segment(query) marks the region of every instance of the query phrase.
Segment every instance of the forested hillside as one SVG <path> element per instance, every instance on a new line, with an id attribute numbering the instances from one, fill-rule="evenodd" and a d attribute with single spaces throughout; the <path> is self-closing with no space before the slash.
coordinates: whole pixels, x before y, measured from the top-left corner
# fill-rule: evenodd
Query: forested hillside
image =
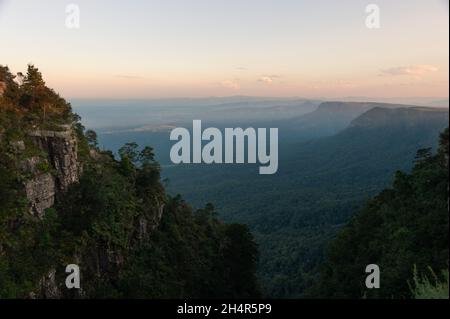
<path id="1" fill-rule="evenodd" d="M 117 160 L 111 152 L 99 150 L 95 132 L 84 129 L 78 116 L 71 111 L 71 106 L 55 92 L 46 86 L 41 74 L 36 68 L 30 65 L 26 74 L 15 78 L 6 67 L 0 66 L 0 81 L 2 89 L 0 93 L 0 298 L 174 298 L 259 297 L 259 290 L 255 275 L 258 250 L 246 225 L 226 224 L 217 219 L 214 207 L 208 203 L 204 209 L 194 210 L 180 197 L 168 196 L 160 182 L 160 168 L 150 147 L 139 148 L 136 143 L 128 143 L 121 148 Z M 78 264 L 81 272 L 81 289 L 68 290 L 64 284 L 67 264 Z"/>
<path id="2" fill-rule="evenodd" d="M 311 295 L 322 298 L 422 298 L 448 298 L 449 227 L 448 200 L 448 184 L 449 134 L 448 128 L 441 134 L 438 152 L 433 155 L 430 149 L 418 150 L 412 173 L 397 172 L 393 184 L 371 200 L 362 208 L 329 246 L 327 260 L 322 270 L 320 282 Z M 381 272 L 381 289 L 366 289 L 365 284 L 365 267 L 370 264 L 378 264 Z M 423 283 L 429 287 L 424 295 Z"/>
<path id="3" fill-rule="evenodd" d="M 390 184 L 396 170 L 410 171 L 416 150 L 432 146 L 436 150 L 438 135 L 448 124 L 448 109 L 399 108 L 376 107 L 362 114 L 351 122 L 349 126 L 335 135 L 312 140 L 306 143 L 286 144 L 281 139 L 279 149 L 280 159 L 278 173 L 272 176 L 257 175 L 257 168 L 253 166 L 225 165 L 183 165 L 168 167 L 163 175 L 169 179 L 169 191 L 184 194 L 189 201 L 198 206 L 212 200 L 225 220 L 245 223 L 251 228 L 259 244 L 261 255 L 259 267 L 259 275 L 267 295 L 275 297 L 302 297 L 317 278 L 321 261 L 327 244 L 341 227 L 346 224 L 365 201 Z M 352 113 L 357 105 L 352 104 Z"/>

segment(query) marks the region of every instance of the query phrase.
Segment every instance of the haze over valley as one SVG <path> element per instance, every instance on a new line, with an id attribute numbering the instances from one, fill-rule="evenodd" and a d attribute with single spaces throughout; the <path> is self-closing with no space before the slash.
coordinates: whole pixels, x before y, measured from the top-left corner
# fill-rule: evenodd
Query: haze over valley
<path id="1" fill-rule="evenodd" d="M 220 217 L 227 221 L 247 224 L 256 237 L 261 253 L 258 274 L 267 295 L 279 298 L 307 297 L 317 277 L 328 244 L 365 201 L 390 184 L 397 170 L 409 171 L 413 165 L 416 151 L 422 148 L 432 147 L 436 149 L 438 136 L 448 125 L 448 106 L 443 98 L 441 107 L 367 102 L 326 102 L 296 98 L 231 97 L 227 98 L 184 99 L 152 101 L 115 101 L 106 110 L 107 101 L 97 101 L 91 106 L 88 101 L 74 102 L 75 110 L 83 116 L 83 121 L 88 127 L 98 129 L 100 146 L 115 151 L 126 142 L 134 141 L 141 145 L 152 145 L 163 168 L 162 176 L 170 193 L 179 194 L 195 207 L 201 208 L 208 203 L 213 203 Z M 170 149 L 174 142 L 169 140 L 170 130 L 177 126 L 191 128 L 193 119 L 201 119 L 204 126 L 227 127 L 279 127 L 279 171 L 273 176 L 259 176 L 256 165 L 180 164 L 174 166 L 169 157 Z"/>

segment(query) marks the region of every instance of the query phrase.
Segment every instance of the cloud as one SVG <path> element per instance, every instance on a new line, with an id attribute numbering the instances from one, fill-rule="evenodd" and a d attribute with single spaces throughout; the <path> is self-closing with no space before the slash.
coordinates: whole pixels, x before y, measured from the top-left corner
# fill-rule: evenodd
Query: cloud
<path id="1" fill-rule="evenodd" d="M 115 77 L 120 78 L 126 79 L 137 80 L 145 79 L 146 78 L 142 76 L 132 75 L 122 74 L 118 74 L 116 75 L 115 76 Z"/>
<path id="2" fill-rule="evenodd" d="M 384 76 L 410 76 L 419 77 L 423 76 L 428 73 L 430 73 L 438 71 L 438 67 L 431 65 L 410 65 L 412 66 L 391 67 L 393 68 L 383 69 L 381 71 L 381 75 Z"/>
<path id="3" fill-rule="evenodd" d="M 270 84 L 274 82 L 274 80 L 280 77 L 279 75 L 273 74 L 271 75 L 264 75 L 259 78 L 258 77 L 258 82 L 262 82 L 266 84 Z"/>
<path id="4" fill-rule="evenodd" d="M 264 76 L 262 77 L 261 77 L 257 80 L 260 82 L 267 83 L 265 84 L 270 84 L 274 81 L 273 80 L 271 77 L 267 76 Z"/>
<path id="5" fill-rule="evenodd" d="M 240 86 L 238 82 L 234 80 L 225 80 L 220 83 L 223 87 L 235 90 L 239 90 L 240 88 Z"/>

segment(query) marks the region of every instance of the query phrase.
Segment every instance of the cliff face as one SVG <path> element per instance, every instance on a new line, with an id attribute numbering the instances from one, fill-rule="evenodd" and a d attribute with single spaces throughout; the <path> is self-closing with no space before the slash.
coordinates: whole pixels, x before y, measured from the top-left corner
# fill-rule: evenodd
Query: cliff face
<path id="1" fill-rule="evenodd" d="M 218 241 L 208 233 L 202 234 L 203 230 L 213 225 L 218 229 L 212 233 L 221 233 L 221 224 L 207 220 L 203 226 L 188 207 L 179 199 L 170 199 L 160 181 L 160 166 L 154 159 L 152 148 L 146 147 L 140 150 L 134 142 L 126 144 L 119 160 L 111 152 L 98 149 L 95 133 L 85 131 L 78 116 L 72 112 L 71 105 L 45 85 L 40 73 L 31 65 L 22 84 L 17 84 L 7 68 L 0 68 L 0 297 L 43 298 L 74 298 L 132 296 L 148 297 L 149 293 L 161 294 L 152 287 L 159 285 L 166 290 L 160 283 L 160 274 L 175 271 L 171 282 L 180 282 L 187 276 L 183 270 L 188 260 L 172 266 L 180 246 L 196 247 L 187 255 L 198 254 L 198 259 L 205 258 L 197 247 L 202 247 L 206 237 L 215 245 Z M 67 264 L 76 264 L 80 267 L 81 290 L 68 289 L 64 283 L 67 275 L 65 271 Z M 145 277 L 148 270 L 153 271 L 147 288 L 132 288 L 136 293 L 130 292 L 128 287 L 133 287 Z M 173 215 L 167 218 L 172 227 L 160 223 L 163 213 Z M 213 254 L 199 264 L 212 264 L 217 255 Z M 187 235 L 172 242 L 172 233 Z M 160 250 L 165 254 L 154 258 Z M 199 266 L 199 273 L 205 271 Z"/>
<path id="2" fill-rule="evenodd" d="M 63 201 L 70 186 L 82 180 L 82 166 L 86 159 L 78 158 L 78 146 L 79 142 L 72 126 L 64 125 L 53 131 L 47 130 L 32 130 L 27 132 L 25 138 L 11 143 L 10 145 L 19 160 L 18 164 L 23 180 L 23 186 L 27 200 L 30 214 L 42 220 L 46 209 L 54 206 L 59 201 Z M 112 280 L 118 276 L 126 261 L 126 256 L 134 249 L 149 241 L 150 236 L 159 225 L 164 209 L 164 198 L 157 191 L 149 196 L 146 211 L 138 216 L 129 230 L 130 240 L 126 249 L 106 240 L 95 240 L 69 258 L 70 262 L 74 262 L 82 267 L 84 275 L 92 280 L 106 277 Z M 40 279 L 37 289 L 27 295 L 31 298 L 51 298 L 84 297 L 85 292 L 81 290 L 72 293 L 65 288 L 61 269 L 53 265 Z M 90 149 L 89 155 L 91 164 L 102 162 L 104 155 L 94 149 Z"/>
<path id="3" fill-rule="evenodd" d="M 30 132 L 29 135 L 34 144 L 41 152 L 43 156 L 33 156 L 22 161 L 21 166 L 21 170 L 32 177 L 24 182 L 26 196 L 29 201 L 30 213 L 40 218 L 44 215 L 44 210 L 52 206 L 59 195 L 63 194 L 71 184 L 78 181 L 80 175 L 81 169 L 77 156 L 77 140 L 70 126 L 65 126 L 63 131 L 44 131 L 42 130 Z M 44 167 L 46 171 L 42 172 L 40 168 Z"/>

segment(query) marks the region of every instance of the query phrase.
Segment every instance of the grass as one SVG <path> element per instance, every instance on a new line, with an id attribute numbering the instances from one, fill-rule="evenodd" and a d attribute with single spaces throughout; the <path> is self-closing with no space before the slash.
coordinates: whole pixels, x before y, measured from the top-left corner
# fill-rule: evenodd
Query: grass
<path id="1" fill-rule="evenodd" d="M 449 299 L 449 273 L 448 269 L 442 271 L 442 275 L 440 279 L 430 267 L 428 269 L 431 277 L 424 275 L 420 276 L 417 271 L 416 266 L 414 269 L 414 278 L 413 276 L 414 285 L 410 284 L 410 288 L 412 292 L 414 299 Z"/>

